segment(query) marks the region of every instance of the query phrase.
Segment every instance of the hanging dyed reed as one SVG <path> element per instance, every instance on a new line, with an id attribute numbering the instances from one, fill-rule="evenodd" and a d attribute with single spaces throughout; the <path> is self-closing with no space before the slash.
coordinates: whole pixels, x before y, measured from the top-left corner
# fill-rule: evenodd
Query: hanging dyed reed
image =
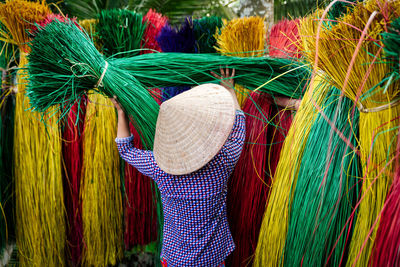
<path id="1" fill-rule="evenodd" d="M 266 31 L 263 18 L 259 17 L 245 17 L 243 18 L 233 19 L 226 24 L 222 29 L 220 33 L 216 33 L 217 45 L 219 46 L 215 49 L 223 55 L 241 57 L 260 57 L 265 55 L 265 39 Z M 249 92 L 246 88 L 246 84 L 243 84 L 236 80 L 235 89 L 239 104 L 242 106 Z"/>
<path id="2" fill-rule="evenodd" d="M 22 266 L 65 266 L 64 253 L 66 237 L 65 232 L 63 193 L 61 159 L 61 141 L 57 121 L 59 116 L 55 115 L 46 117 L 46 125 L 40 122 L 39 114 L 26 111 L 29 107 L 28 102 L 23 93 L 27 78 L 21 72 L 18 77 L 18 93 L 16 97 L 16 103 L 14 137 L 14 168 L 16 203 L 16 239 L 19 251 L 19 261 Z M 23 55 L 20 55 L 20 66 L 24 66 L 27 62 Z M 53 108 L 48 112 L 55 112 Z"/>
<path id="3" fill-rule="evenodd" d="M 236 248 L 226 262 L 231 266 L 243 266 L 251 263 L 251 257 L 255 250 L 259 231 L 271 181 L 267 166 L 267 137 L 272 128 L 269 124 L 272 119 L 272 101 L 269 95 L 252 92 L 245 101 L 243 109 L 246 115 L 246 136 L 245 143 L 240 157 L 233 173 L 228 182 L 227 210 L 229 226 L 235 243 Z"/>
<path id="4" fill-rule="evenodd" d="M 274 177 L 275 173 L 280 157 L 282 147 L 292 123 L 294 116 L 292 110 L 285 107 L 279 107 L 274 104 L 272 111 L 273 117 L 272 124 L 275 126 L 273 130 L 269 132 L 268 143 L 270 144 L 267 151 L 269 160 L 267 161 L 268 165 L 267 170 L 271 177 Z M 262 212 L 266 211 L 264 209 Z"/>
<path id="5" fill-rule="evenodd" d="M 158 36 L 157 40 L 161 48 L 162 52 L 169 52 L 190 53 L 194 53 L 195 49 L 195 37 L 193 28 L 192 17 L 187 17 L 182 24 L 177 27 L 170 26 L 169 24 L 166 24 Z M 168 87 L 162 88 L 162 97 L 161 101 L 163 102 L 181 93 L 190 89 L 190 86 L 172 86 Z"/>
<path id="6" fill-rule="evenodd" d="M 394 180 L 387 197 L 381 214 L 380 222 L 370 260 L 370 265 L 375 267 L 386 266 L 399 266 L 400 262 L 400 233 L 398 225 L 400 224 L 400 208 L 399 204 L 400 202 L 400 169 L 398 169 L 395 175 Z"/>
<path id="7" fill-rule="evenodd" d="M 82 241 L 83 237 L 82 216 L 82 212 L 80 198 L 80 189 L 82 168 L 83 154 L 82 140 L 83 130 L 83 125 L 85 114 L 86 101 L 83 98 L 82 100 L 74 104 L 67 118 L 63 133 L 63 142 L 62 151 L 65 168 L 64 191 L 65 204 L 68 220 L 67 239 L 70 258 L 68 258 L 71 266 L 79 266 L 81 258 L 81 254 L 83 246 Z"/>
<path id="8" fill-rule="evenodd" d="M 161 49 L 157 41 L 157 37 L 158 37 L 161 31 L 166 24 L 168 20 L 166 17 L 161 14 L 156 12 L 152 9 L 149 9 L 149 10 L 143 18 L 143 22 L 146 26 L 146 28 L 143 35 L 143 42 L 142 47 L 147 49 L 142 50 L 141 53 L 151 53 L 155 51 L 161 51 Z"/>
<path id="9" fill-rule="evenodd" d="M 279 160 L 275 174 L 272 178 L 272 188 L 267 201 L 268 203 L 265 210 L 258 240 L 257 248 L 255 253 L 254 266 L 273 266 L 282 265 L 283 261 L 282 254 L 286 237 L 288 222 L 293 193 L 296 186 L 297 178 L 304 150 L 311 127 L 317 116 L 318 112 L 312 105 L 312 100 L 319 104 L 323 99 L 328 86 L 321 77 L 317 76 L 313 84 L 306 92 L 283 145 Z"/>
<path id="10" fill-rule="evenodd" d="M 168 23 L 163 27 L 158 37 L 157 36 L 157 41 L 160 47 L 163 52 L 173 52 L 190 53 L 194 53 L 195 42 L 195 38 L 193 30 L 193 23 L 191 17 L 186 17 L 182 24 L 176 27 L 173 26 Z"/>
<path id="11" fill-rule="evenodd" d="M 358 157 L 352 147 L 357 147 L 358 123 L 358 111 L 352 117 L 353 102 L 349 99 L 340 96 L 340 91 L 333 87 L 328 92 L 320 106 L 324 115 L 319 113 L 316 120 L 312 125 L 302 157 L 292 204 L 290 210 L 288 231 L 286 239 L 283 259 L 285 266 L 323 266 L 328 265 L 339 266 L 346 261 L 346 248 L 351 237 L 353 224 L 347 224 L 347 220 L 350 216 L 357 200 L 358 191 L 357 180 L 360 174 Z M 351 147 L 334 131 L 337 130 L 346 137 L 350 136 L 349 140 L 353 146 Z M 327 118 L 332 124 L 327 123 Z"/>
<path id="12" fill-rule="evenodd" d="M 300 40 L 298 32 L 298 25 L 301 21 L 299 19 L 293 20 L 284 19 L 274 25 L 271 29 L 267 43 L 268 47 L 269 55 L 273 57 L 294 58 L 299 58 L 301 55 L 298 50 L 300 44 Z"/>
<path id="13" fill-rule="evenodd" d="M 193 20 L 193 28 L 195 39 L 195 53 L 215 53 L 216 51 L 215 46 L 216 48 L 216 40 L 215 36 L 220 33 L 220 29 L 223 25 L 223 21 L 220 17 L 212 16 L 209 16 L 198 19 Z"/>
<path id="14" fill-rule="evenodd" d="M 112 10 L 102 10 L 98 16 L 98 22 L 96 25 L 96 30 L 99 36 L 99 41 L 102 47 L 101 52 L 107 57 L 116 54 L 115 57 L 132 56 L 139 54 L 138 50 L 141 46 L 144 30 L 145 32 L 146 25 L 142 23 L 143 17 L 142 15 L 129 10 L 119 9 L 114 9 Z M 117 54 L 121 52 L 125 52 L 122 54 Z"/>
<path id="15" fill-rule="evenodd" d="M 46 117 L 47 125 L 39 123 L 39 114 L 25 111 L 29 108 L 29 102 L 24 96 L 27 79 L 26 73 L 21 69 L 18 74 L 18 92 L 16 96 L 14 140 L 14 150 L 13 154 L 14 162 L 15 191 L 16 203 L 16 239 L 19 250 L 19 262 L 21 266 L 64 266 L 65 229 L 62 182 L 61 177 L 61 144 L 60 135 L 57 123 L 57 113 L 53 108 L 48 111 L 54 115 Z M 2 22 L 7 28 L 11 36 L 2 36 L 11 39 L 13 43 L 18 45 L 20 50 L 20 58 L 19 67 L 24 68 L 27 62 L 25 53 L 29 50 L 26 44 L 29 40 L 27 31 L 34 22 L 42 20 L 51 12 L 44 2 L 32 2 L 16 0 L 0 4 L 0 17 Z"/>
<path id="16" fill-rule="evenodd" d="M 107 98 L 99 94 L 89 94 L 86 113 L 83 140 L 83 161 L 81 187 L 82 215 L 83 227 L 84 248 L 82 256 L 82 262 L 83 266 L 107 266 L 108 264 L 115 265 L 123 256 L 123 213 L 121 191 L 121 180 L 119 172 L 119 158 L 117 149 L 114 140 L 116 135 L 117 125 L 117 120 L 114 107 L 111 101 Z"/>
<path id="17" fill-rule="evenodd" d="M 354 231 L 350 246 L 350 250 L 347 265 L 367 266 L 377 227 L 369 234 L 371 228 L 378 217 L 392 180 L 394 169 L 389 160 L 394 154 L 397 135 L 395 128 L 398 124 L 397 118 L 400 114 L 400 106 L 394 103 L 398 98 L 397 89 L 400 82 L 390 78 L 392 66 L 382 61 L 383 53 L 382 38 L 380 34 L 384 32 L 388 23 L 397 17 L 400 12 L 400 1 L 393 1 L 369 0 L 353 6 L 353 11 L 339 20 L 337 24 L 331 27 L 321 26 L 318 38 L 313 28 L 302 30 L 301 36 L 308 36 L 308 55 L 309 61 L 319 63 L 313 68 L 320 68 L 328 74 L 334 82 L 348 97 L 354 101 L 361 110 L 360 117 L 360 148 L 363 172 L 361 201 Z M 364 243 L 369 235 L 368 242 Z"/>

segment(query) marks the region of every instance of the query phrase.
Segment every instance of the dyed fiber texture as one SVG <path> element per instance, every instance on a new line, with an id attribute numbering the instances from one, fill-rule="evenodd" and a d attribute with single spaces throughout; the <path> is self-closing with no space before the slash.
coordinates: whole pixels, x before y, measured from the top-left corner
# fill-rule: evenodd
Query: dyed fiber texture
<path id="1" fill-rule="evenodd" d="M 195 39 L 195 53 L 213 53 L 217 52 L 215 48 L 217 43 L 215 36 L 220 33 L 220 30 L 223 25 L 223 22 L 221 18 L 216 16 L 209 16 L 193 20 L 193 28 Z"/>
<path id="2" fill-rule="evenodd" d="M 64 200 L 67 214 L 68 224 L 67 234 L 68 256 L 69 265 L 74 266 L 79 266 L 82 252 L 83 245 L 82 241 L 83 237 L 82 214 L 82 206 L 80 200 L 80 191 L 83 156 L 83 148 L 82 143 L 84 122 L 86 106 L 86 99 L 84 98 L 74 104 L 65 123 L 63 134 L 62 152 L 64 163 Z"/>
<path id="3" fill-rule="evenodd" d="M 146 26 L 143 36 L 142 45 L 142 47 L 147 49 L 142 50 L 141 53 L 151 53 L 155 51 L 157 51 L 161 52 L 161 49 L 157 41 L 157 39 L 161 31 L 167 23 L 168 19 L 164 16 L 162 14 L 158 13 L 152 9 L 149 9 L 149 10 L 143 18 L 143 22 Z"/>
<path id="4" fill-rule="evenodd" d="M 386 199 L 381 215 L 379 228 L 378 228 L 370 260 L 370 265 L 375 267 L 382 266 L 400 266 L 400 230 L 398 226 L 400 223 L 400 208 L 399 204 L 400 200 L 400 173 L 398 169 L 395 175 L 394 180 Z"/>
<path id="5" fill-rule="evenodd" d="M 160 47 L 163 52 L 173 52 L 192 53 L 194 52 L 195 42 L 195 36 L 193 30 L 193 23 L 191 17 L 187 17 L 182 24 L 176 27 L 172 26 L 168 23 L 163 27 L 158 37 L 157 36 L 157 41 Z"/>
<path id="6" fill-rule="evenodd" d="M 288 132 L 292 124 L 293 118 L 294 116 L 292 110 L 291 110 L 273 105 L 272 113 L 273 115 L 272 122 L 271 122 L 274 127 L 274 129 L 268 132 L 269 138 L 268 136 L 269 143 L 268 152 L 267 150 L 269 160 L 267 161 L 268 165 L 267 169 L 269 174 L 273 177 L 275 173 L 280 157 L 282 147 L 285 140 L 288 134 Z"/>
<path id="7" fill-rule="evenodd" d="M 262 216 L 265 206 L 271 181 L 267 166 L 268 162 L 267 153 L 268 148 L 267 143 L 268 132 L 274 129 L 269 123 L 272 118 L 272 99 L 266 94 L 261 94 L 257 92 L 252 92 L 247 99 L 243 107 L 243 111 L 246 115 L 246 137 L 244 146 L 241 154 L 233 173 L 228 182 L 227 209 L 229 226 L 233 237 L 236 248 L 228 258 L 227 263 L 231 266 L 244 266 L 251 263 L 251 257 L 255 250 L 262 220 Z"/>
<path id="8" fill-rule="evenodd" d="M 268 198 L 268 204 L 264 213 L 263 220 L 261 227 L 254 259 L 254 266 L 273 266 L 282 265 L 282 254 L 285 242 L 292 199 L 303 154 L 310 130 L 317 116 L 318 112 L 313 106 L 312 101 L 319 103 L 324 99 L 325 92 L 329 86 L 325 83 L 321 77 L 317 77 L 307 90 L 285 140 L 280 155 L 280 159 L 276 169 L 275 174 L 272 178 L 273 185 Z"/>
<path id="9" fill-rule="evenodd" d="M 191 53 L 195 53 L 195 35 L 193 29 L 193 23 L 191 17 L 187 17 L 181 25 L 177 27 L 173 27 L 167 23 L 161 31 L 157 39 L 163 53 L 164 52 L 170 52 Z M 162 102 L 163 102 L 191 88 L 188 86 L 173 86 L 171 87 L 166 87 L 162 89 Z"/>
<path id="10" fill-rule="evenodd" d="M 271 29 L 269 36 L 267 46 L 268 44 L 269 55 L 273 57 L 293 58 L 297 58 L 302 57 L 298 50 L 298 46 L 300 45 L 300 38 L 298 32 L 299 19 L 293 20 L 284 19 L 274 25 Z"/>
<path id="11" fill-rule="evenodd" d="M 321 104 L 321 112 L 325 113 L 326 119 L 319 113 L 316 120 L 312 126 L 306 143 L 301 162 L 292 204 L 290 211 L 288 231 L 286 239 L 283 259 L 285 266 L 323 266 L 327 265 L 338 266 L 346 262 L 346 249 L 351 238 L 353 225 L 347 222 L 357 201 L 358 189 L 357 183 L 361 173 L 358 156 L 347 143 L 343 141 L 333 127 L 346 137 L 350 136 L 349 141 L 353 146 L 357 147 L 358 125 L 358 109 L 352 117 L 353 102 L 349 99 L 340 96 L 340 91 L 332 87 L 327 93 L 326 97 Z M 327 123 L 326 118 L 333 124 Z"/>
<path id="12" fill-rule="evenodd" d="M 83 160 L 81 186 L 81 194 L 84 247 L 82 257 L 82 265 L 87 266 L 100 266 L 115 265 L 123 256 L 123 213 L 121 189 L 121 180 L 119 170 L 119 155 L 114 141 L 117 129 L 117 120 L 114 106 L 109 99 L 99 94 L 90 94 L 86 112 L 83 140 Z"/>
<path id="13" fill-rule="evenodd" d="M 374 108 L 387 104 L 397 99 L 397 90 L 400 80 L 390 80 L 389 74 L 393 70 L 393 65 L 382 62 L 383 54 L 382 38 L 381 34 L 387 29 L 386 25 L 396 18 L 400 11 L 400 1 L 380 1 L 370 0 L 353 6 L 352 12 L 342 17 L 338 23 L 332 27 L 326 27 L 321 25 L 317 52 L 316 39 L 316 26 L 302 27 L 299 35 L 310 37 L 305 39 L 308 49 L 307 57 L 310 62 L 314 62 L 317 54 L 318 67 L 327 73 L 337 87 L 344 91 L 345 95 L 354 101 L 359 109 L 370 109 L 365 112 L 361 112 L 359 124 L 360 134 L 359 138 L 362 168 L 363 172 L 361 200 L 354 231 L 351 241 L 347 266 L 366 266 L 368 263 L 379 222 L 379 214 L 383 206 L 385 199 L 393 178 L 394 166 L 390 160 L 393 156 L 396 146 L 398 118 L 400 114 L 400 106 L 388 105 L 387 109 L 373 111 Z M 350 59 L 344 62 L 343 58 Z M 377 224 L 373 223 L 378 219 Z M 318 20 L 314 23 L 319 24 Z"/>
<path id="14" fill-rule="evenodd" d="M 40 114 L 28 111 L 29 101 L 24 94 L 24 88 L 26 84 L 26 76 L 21 70 L 18 76 L 18 91 L 16 98 L 14 135 L 14 170 L 16 205 L 16 239 L 19 252 L 19 265 L 24 266 L 65 266 L 65 251 L 66 237 L 65 214 L 63 199 L 62 170 L 61 165 L 61 140 L 57 122 L 59 116 L 55 115 L 46 117 L 46 125 L 40 122 Z M 21 53 L 20 62 L 20 67 L 27 65 L 26 59 Z"/>
<path id="15" fill-rule="evenodd" d="M 142 23 L 143 16 L 132 11 L 120 9 L 115 9 L 111 10 L 102 10 L 98 16 L 98 22 L 96 25 L 96 30 L 98 33 L 99 42 L 101 45 L 101 52 L 107 57 L 111 56 L 118 57 L 134 56 L 140 53 L 138 49 L 140 49 L 146 25 Z"/>
<path id="16" fill-rule="evenodd" d="M 219 33 L 216 33 L 217 46 L 216 50 L 223 55 L 241 57 L 260 57 L 264 55 L 265 38 L 266 32 L 263 18 L 259 17 L 245 17 L 243 18 L 233 19 L 224 26 Z M 237 98 L 240 106 L 243 106 L 245 100 L 249 92 L 244 86 L 236 83 L 235 87 Z"/>

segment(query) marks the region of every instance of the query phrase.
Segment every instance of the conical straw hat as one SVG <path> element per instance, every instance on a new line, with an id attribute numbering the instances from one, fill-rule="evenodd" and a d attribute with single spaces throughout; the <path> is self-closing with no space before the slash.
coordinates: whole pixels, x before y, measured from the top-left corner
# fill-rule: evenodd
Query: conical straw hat
<path id="1" fill-rule="evenodd" d="M 215 84 L 204 84 L 193 88 L 176 96 L 165 102 L 161 105 L 157 121 L 153 152 L 155 159 L 160 168 L 167 173 L 175 175 L 181 175 L 190 173 L 199 169 L 208 163 L 221 149 L 228 137 L 233 127 L 235 116 L 235 111 L 233 98 L 230 92 L 222 86 Z"/>

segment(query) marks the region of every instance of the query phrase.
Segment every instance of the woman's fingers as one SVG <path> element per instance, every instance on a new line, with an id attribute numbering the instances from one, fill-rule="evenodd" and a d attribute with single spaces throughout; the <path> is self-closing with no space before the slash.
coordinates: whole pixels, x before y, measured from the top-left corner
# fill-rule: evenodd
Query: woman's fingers
<path id="1" fill-rule="evenodd" d="M 217 74 L 212 71 L 210 72 L 215 78 L 220 79 L 221 79 L 221 77 L 217 75 Z"/>

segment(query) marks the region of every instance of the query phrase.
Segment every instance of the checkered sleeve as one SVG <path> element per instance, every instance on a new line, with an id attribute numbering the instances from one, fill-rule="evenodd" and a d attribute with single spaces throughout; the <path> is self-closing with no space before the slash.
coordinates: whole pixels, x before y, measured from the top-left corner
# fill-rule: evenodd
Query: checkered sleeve
<path id="1" fill-rule="evenodd" d="M 154 159 L 153 152 L 148 150 L 143 150 L 135 148 L 133 144 L 133 136 L 123 138 L 116 138 L 115 141 L 117 144 L 118 150 L 121 157 L 123 159 L 128 163 L 136 168 L 141 173 L 154 179 L 155 172 L 158 167 Z"/>
<path id="2" fill-rule="evenodd" d="M 227 140 L 222 148 L 220 152 L 224 159 L 227 166 L 233 168 L 237 162 L 241 154 L 245 139 L 245 117 L 243 111 L 237 109 L 234 125 L 230 134 Z"/>

